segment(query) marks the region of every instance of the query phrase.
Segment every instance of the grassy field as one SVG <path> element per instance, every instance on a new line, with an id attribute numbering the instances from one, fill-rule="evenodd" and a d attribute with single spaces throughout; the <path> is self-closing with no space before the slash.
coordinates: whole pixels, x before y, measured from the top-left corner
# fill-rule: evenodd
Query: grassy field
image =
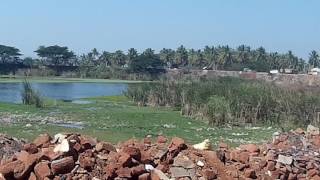
<path id="1" fill-rule="evenodd" d="M 222 139 L 226 142 L 232 145 L 237 145 L 243 143 L 261 143 L 270 139 L 273 132 L 278 130 L 270 127 L 232 128 L 228 128 L 208 127 L 206 123 L 181 116 L 180 112 L 167 108 L 139 107 L 129 101 L 126 97 L 120 96 L 114 96 L 112 97 L 101 97 L 84 99 L 91 102 L 90 104 L 75 104 L 70 102 L 50 101 L 46 107 L 42 109 L 38 109 L 31 106 L 4 103 L 0 103 L 0 133 L 4 133 L 21 138 L 32 139 L 40 133 L 49 132 L 51 135 L 59 132 L 77 132 L 93 136 L 99 139 L 109 141 L 115 143 L 131 138 L 142 138 L 149 134 L 155 137 L 160 134 L 170 137 L 176 136 L 184 138 L 190 143 L 196 143 L 208 138 L 212 140 L 213 144 L 217 144 Z M 53 122 L 69 122 L 82 123 L 83 129 L 68 127 L 61 127 Z"/>
<path id="2" fill-rule="evenodd" d="M 93 79 L 75 78 L 68 78 L 50 77 L 30 77 L 27 79 L 31 82 L 44 83 L 49 83 L 47 82 L 54 83 L 61 83 L 76 82 L 95 83 L 136 83 L 145 82 L 143 81 L 138 81 L 126 80 L 108 79 Z M 0 84 L 1 82 L 10 83 L 14 83 L 21 82 L 26 78 L 23 76 L 2 76 L 4 75 L 0 76 Z"/>

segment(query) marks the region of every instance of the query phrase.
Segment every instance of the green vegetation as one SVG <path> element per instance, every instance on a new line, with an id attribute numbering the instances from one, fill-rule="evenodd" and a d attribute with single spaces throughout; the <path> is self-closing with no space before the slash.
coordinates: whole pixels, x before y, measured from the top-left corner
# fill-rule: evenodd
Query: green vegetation
<path id="1" fill-rule="evenodd" d="M 140 105 L 163 106 L 178 108 L 183 115 L 208 121 L 212 125 L 244 125 L 249 123 L 254 125 L 265 124 L 271 124 L 280 126 L 299 125 L 306 125 L 311 123 L 316 124 L 319 122 L 317 110 L 320 108 L 320 99 L 317 92 L 307 90 L 303 91 L 293 90 L 280 88 L 267 83 L 254 81 L 244 80 L 233 78 L 218 78 L 216 79 L 185 80 L 163 80 L 157 83 L 150 84 L 146 83 L 134 85 L 130 85 L 126 95 L 135 102 Z"/>
<path id="2" fill-rule="evenodd" d="M 45 108 L 38 109 L 32 106 L 4 103 L 0 103 L 0 122 L 1 120 L 0 132 L 8 134 L 16 137 L 32 139 L 41 133 L 47 132 L 53 134 L 60 132 L 77 132 L 97 137 L 102 140 L 106 140 L 114 143 L 132 138 L 142 138 L 149 134 L 156 137 L 159 133 L 170 137 L 175 136 L 184 137 L 189 143 L 197 143 L 207 138 L 211 139 L 213 144 L 217 144 L 222 139 L 226 142 L 235 145 L 248 142 L 261 143 L 267 140 L 271 137 L 272 133 L 279 129 L 263 127 L 256 128 L 244 127 L 233 127 L 218 128 L 208 127 L 206 123 L 181 116 L 178 111 L 175 111 L 170 108 L 158 107 L 139 107 L 123 96 L 114 96 L 112 97 L 100 97 L 84 99 L 93 102 L 90 104 L 76 104 L 58 101 L 47 104 Z M 83 129 L 73 128 L 68 128 L 59 126 L 60 120 L 66 123 L 82 123 Z"/>
<path id="3" fill-rule="evenodd" d="M 242 70 L 246 67 L 256 71 L 268 72 L 270 70 L 274 69 L 278 70 L 291 69 L 295 72 L 308 72 L 311 68 L 320 66 L 320 59 L 317 51 L 311 51 L 308 63 L 307 61 L 294 55 L 291 50 L 286 53 L 268 52 L 262 47 L 254 49 L 246 45 L 241 45 L 236 48 L 232 48 L 228 46 L 206 46 L 202 49 L 188 49 L 181 45 L 176 50 L 164 48 L 157 53 L 152 49 L 148 48 L 139 54 L 135 48 L 130 48 L 127 53 L 120 50 L 113 52 L 104 51 L 100 52 L 94 48 L 91 52 L 78 56 L 66 47 L 54 45 L 55 46 L 41 46 L 35 51 L 40 58 L 33 58 L 27 57 L 22 59 L 18 48 L 0 45 L 0 74 L 17 74 L 31 76 L 56 76 L 90 78 L 115 79 L 142 79 L 147 80 L 156 79 L 164 72 L 166 68 L 193 69 L 235 70 Z"/>
<path id="4" fill-rule="evenodd" d="M 22 103 L 26 105 L 35 105 L 35 107 L 40 108 L 44 107 L 44 101 L 39 92 L 35 91 L 32 87 L 29 81 L 25 79 L 23 83 L 23 91 L 21 93 L 22 99 Z"/>

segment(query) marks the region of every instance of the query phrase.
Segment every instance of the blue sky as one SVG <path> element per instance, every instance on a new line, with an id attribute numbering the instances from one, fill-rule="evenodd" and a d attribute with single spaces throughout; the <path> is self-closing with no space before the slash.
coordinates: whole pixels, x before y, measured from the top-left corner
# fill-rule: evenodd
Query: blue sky
<path id="1" fill-rule="evenodd" d="M 1 0 L 0 11 L 0 44 L 15 46 L 19 48 L 25 56 L 36 56 L 33 52 L 39 45 L 62 45 L 67 46 L 78 54 L 87 52 L 95 47 L 99 50 L 113 51 L 117 49 L 126 50 L 132 47 L 136 48 L 140 51 L 149 47 L 159 51 L 162 47 L 175 48 L 181 44 L 189 48 L 202 48 L 206 45 L 228 45 L 235 47 L 241 44 L 245 44 L 255 47 L 263 46 L 269 51 L 285 52 L 291 49 L 297 55 L 307 59 L 310 50 L 320 51 L 320 0 L 314 0 Z"/>

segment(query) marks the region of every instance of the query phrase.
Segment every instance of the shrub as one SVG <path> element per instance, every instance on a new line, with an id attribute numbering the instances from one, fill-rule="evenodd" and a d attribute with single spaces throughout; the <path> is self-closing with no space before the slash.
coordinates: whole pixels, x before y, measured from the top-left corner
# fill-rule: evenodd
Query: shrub
<path id="1" fill-rule="evenodd" d="M 32 87 L 30 83 L 30 82 L 25 79 L 23 83 L 23 90 L 21 94 L 22 98 L 22 100 L 23 104 L 30 105 L 34 105 L 39 108 L 40 108 L 44 107 L 44 103 L 43 99 L 40 94 L 40 93 L 35 91 Z"/>

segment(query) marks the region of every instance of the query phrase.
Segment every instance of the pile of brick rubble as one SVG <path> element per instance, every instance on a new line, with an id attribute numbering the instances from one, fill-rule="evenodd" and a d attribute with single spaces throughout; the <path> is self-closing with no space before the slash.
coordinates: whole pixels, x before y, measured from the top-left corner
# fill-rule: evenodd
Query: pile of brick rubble
<path id="1" fill-rule="evenodd" d="M 250 144 L 242 145 L 236 148 L 229 148 L 226 143 L 221 142 L 215 150 L 211 150 L 209 140 L 196 145 L 188 145 L 183 139 L 176 137 L 169 140 L 165 136 L 160 136 L 155 139 L 147 138 L 139 141 L 132 139 L 116 145 L 78 134 L 58 134 L 52 137 L 47 134 L 43 134 L 36 138 L 32 143 L 28 143 L 1 135 L 0 140 L 1 163 L 0 168 L 0 179 L 27 179 L 32 180 L 53 179 L 57 180 L 68 179 L 90 180 L 111 179 L 163 180 L 174 179 L 180 180 L 197 179 L 201 180 L 224 179 L 320 179 L 320 137 L 318 128 L 309 126 L 307 131 L 299 129 L 285 133 L 275 133 L 271 142 L 261 145 Z"/>

